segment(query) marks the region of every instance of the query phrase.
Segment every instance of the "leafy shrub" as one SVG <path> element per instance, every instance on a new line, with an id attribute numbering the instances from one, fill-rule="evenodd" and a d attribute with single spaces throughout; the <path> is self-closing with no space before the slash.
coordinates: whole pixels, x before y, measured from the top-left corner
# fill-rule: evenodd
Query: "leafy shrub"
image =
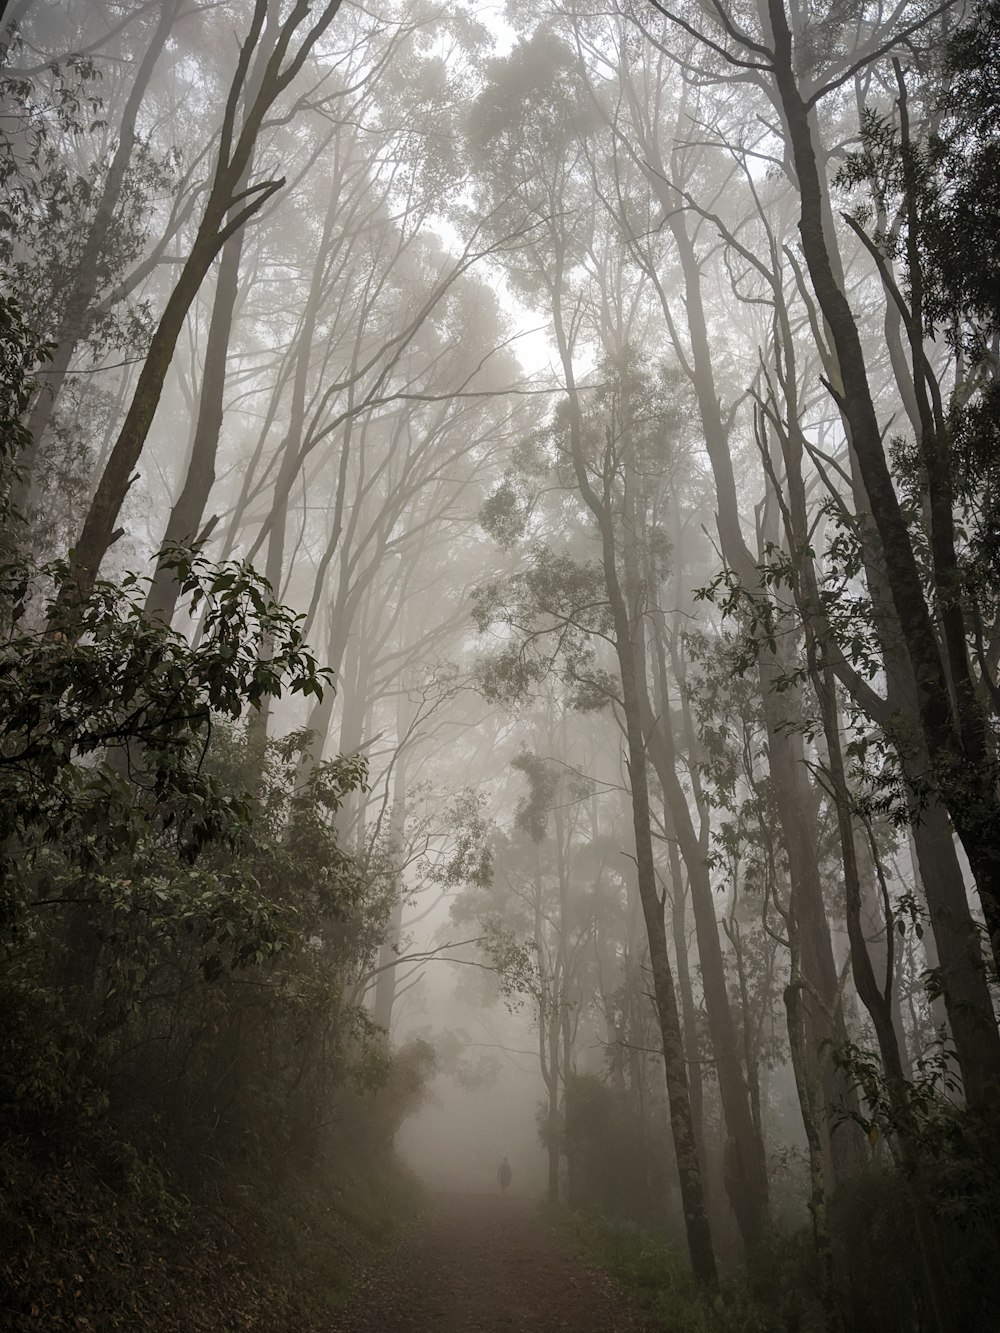
<path id="1" fill-rule="evenodd" d="M 419 1099 L 432 1065 L 420 1047 L 390 1059 L 383 1034 L 350 1001 L 353 980 L 379 950 L 389 904 L 386 881 L 366 878 L 339 843 L 335 817 L 346 795 L 366 781 L 359 759 L 312 764 L 305 732 L 261 746 L 246 715 L 284 690 L 319 695 L 327 681 L 303 642 L 297 619 L 274 601 L 255 571 L 178 551 L 168 557 L 183 594 L 202 614 L 196 645 L 143 613 L 143 581 L 100 582 L 85 606 L 60 610 L 66 566 L 8 565 L 0 574 L 0 798 L 7 817 L 0 838 L 0 1116 L 7 1135 L 0 1148 L 6 1252 L 0 1267 L 0 1307 L 31 1326 L 78 1327 L 78 1315 L 107 1328 L 210 1329 L 262 1323 L 311 1328 L 312 1313 L 342 1282 L 359 1237 L 381 1235 L 402 1177 L 390 1150 L 394 1129 Z M 315 1274 L 315 1293 L 299 1302 L 287 1274 L 300 1269 Z M 236 1313 L 222 1314 L 213 1272 Z M 352 1173 L 381 1182 L 374 1198 Z"/>

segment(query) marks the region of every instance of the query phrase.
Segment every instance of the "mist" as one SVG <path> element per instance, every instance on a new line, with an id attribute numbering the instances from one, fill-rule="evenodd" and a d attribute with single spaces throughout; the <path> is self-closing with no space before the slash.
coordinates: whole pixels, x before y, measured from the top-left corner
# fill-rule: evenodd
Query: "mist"
<path id="1" fill-rule="evenodd" d="M 1000 1063 L 1000 601 L 998 5 L 670 2 L 487 7 L 396 0 L 375 12 L 343 0 L 8 0 L 0 5 L 0 1052 L 0 1327 L 180 1330 L 675 1330 L 932 1333 L 993 1328 L 997 1310 Z"/>

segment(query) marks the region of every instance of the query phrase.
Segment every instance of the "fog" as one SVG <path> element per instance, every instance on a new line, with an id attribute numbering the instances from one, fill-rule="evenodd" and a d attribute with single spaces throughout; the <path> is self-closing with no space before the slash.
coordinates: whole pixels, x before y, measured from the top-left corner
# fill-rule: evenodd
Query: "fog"
<path id="1" fill-rule="evenodd" d="M 16 1327 L 227 1328 L 229 1305 L 247 1327 L 410 1327 L 390 1304 L 409 1283 L 421 1328 L 494 1327 L 515 1270 L 525 1327 L 612 1328 L 600 1295 L 565 1257 L 581 1246 L 653 1326 L 914 1333 L 991 1327 L 997 1293 L 1000 893 L 1000 515 L 997 5 L 646 3 L 475 6 L 395 0 L 374 10 L 335 0 L 10 0 L 0 6 L 0 344 L 0 880 L 3 1179 L 13 1182 L 4 1300 Z M 115 1276 L 144 1235 L 172 1284 Z"/>
<path id="2" fill-rule="evenodd" d="M 540 1102 L 537 1052 L 531 1049 L 535 1037 L 528 1017 L 491 1014 L 486 1021 L 476 1006 L 457 1006 L 446 975 L 439 985 L 428 985 L 423 1027 L 416 1018 L 416 1027 L 394 1031 L 396 1039 L 444 1029 L 461 1043 L 459 1058 L 473 1066 L 468 1077 L 442 1072 L 429 1085 L 425 1104 L 404 1123 L 396 1141 L 404 1161 L 434 1189 L 480 1193 L 496 1191 L 498 1165 L 506 1155 L 514 1173 L 512 1192 L 538 1198 L 545 1191 L 546 1163 L 536 1124 L 536 1112 Z"/>

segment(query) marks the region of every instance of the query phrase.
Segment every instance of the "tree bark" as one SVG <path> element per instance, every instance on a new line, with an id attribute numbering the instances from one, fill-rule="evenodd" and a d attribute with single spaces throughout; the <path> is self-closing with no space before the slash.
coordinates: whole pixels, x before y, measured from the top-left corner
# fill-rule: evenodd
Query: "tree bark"
<path id="1" fill-rule="evenodd" d="M 940 963 L 942 991 L 968 1100 L 977 1106 L 991 1102 L 1000 1088 L 1000 1043 L 981 953 L 978 929 L 969 908 L 948 817 L 935 791 L 931 790 L 914 816 L 913 838 Z M 860 518 L 866 576 L 885 666 L 886 696 L 884 701 L 870 689 L 861 694 L 854 673 L 841 669 L 842 682 L 896 746 L 902 768 L 913 790 L 920 791 L 933 762 L 919 732 L 915 737 L 909 721 L 920 709 L 920 692 L 893 597 L 891 580 L 880 559 L 877 534 L 871 531 L 872 518 L 851 423 L 847 418 L 854 501 Z M 771 421 L 780 438 L 788 497 L 786 513 L 787 538 L 801 573 L 797 597 L 807 634 L 818 634 L 823 654 L 830 654 L 836 645 L 820 604 L 813 564 L 808 552 L 809 524 L 802 471 L 803 446 L 795 394 L 794 347 L 787 311 L 776 287 L 776 335 L 783 346 L 787 421 L 782 425 L 776 410 Z M 840 366 L 832 367 L 832 376 L 839 399 L 846 393 Z M 832 255 L 831 276 L 842 291 L 838 255 Z M 930 429 L 928 409 L 925 402 L 918 415 Z"/>
<path id="2" fill-rule="evenodd" d="M 396 993 L 396 968 L 392 964 L 399 951 L 403 908 L 406 893 L 402 869 L 406 814 L 408 757 L 404 747 L 397 752 L 393 777 L 392 807 L 389 821 L 387 854 L 393 864 L 391 868 L 395 882 L 395 894 L 385 935 L 379 956 L 379 964 L 382 969 L 377 976 L 373 1012 L 374 1022 L 389 1032 Z M 397 722 L 403 716 L 405 695 L 401 692 L 397 709 Z M 397 729 L 397 744 L 400 737 Z"/>
<path id="3" fill-rule="evenodd" d="M 821 1077 L 829 1109 L 819 1116 L 832 1183 L 849 1178 L 859 1166 L 859 1151 L 847 1127 L 837 1124 L 840 1110 L 856 1101 L 856 1095 L 822 1052 L 845 1041 L 847 1036 L 823 895 L 816 846 L 816 800 L 809 783 L 800 736 L 793 727 L 794 691 L 782 693 L 775 688 L 786 674 L 776 655 L 763 645 L 758 657 L 758 673 L 768 739 L 769 762 L 782 837 L 788 859 L 792 916 L 800 937 L 800 969 L 808 986 L 797 1011 L 807 1024 L 809 1049 L 824 1068 Z M 693 383 L 715 483 L 718 506 L 717 521 L 724 559 L 749 592 L 766 599 L 770 595 L 761 587 L 759 571 L 742 533 L 729 441 L 716 388 L 698 264 L 684 217 L 667 197 L 663 204 L 671 206 L 670 222 L 682 267 L 690 341 Z"/>
<path id="4" fill-rule="evenodd" d="M 671 841 L 668 847 L 671 884 L 671 932 L 674 942 L 682 1024 L 688 1068 L 689 1094 L 694 1129 L 702 1171 L 706 1169 L 706 1156 L 704 1136 L 704 1094 L 701 1056 L 698 1039 L 697 1014 L 694 1001 L 687 941 L 686 908 L 686 890 L 681 875 L 680 859 L 675 842 Z"/>

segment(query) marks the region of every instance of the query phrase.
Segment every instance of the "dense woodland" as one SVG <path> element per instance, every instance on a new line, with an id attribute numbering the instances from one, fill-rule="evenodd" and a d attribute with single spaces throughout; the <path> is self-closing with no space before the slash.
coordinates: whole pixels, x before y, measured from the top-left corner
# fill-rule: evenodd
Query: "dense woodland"
<path id="1" fill-rule="evenodd" d="M 0 626 L 0 1324 L 14 1328 L 318 1328 L 371 1244 L 420 1205 L 392 1141 L 450 1055 L 430 1034 L 400 1039 L 429 970 L 448 966 L 484 1012 L 509 1006 L 537 1051 L 538 1120 L 551 1199 L 666 1239 L 690 1269 L 684 1329 L 917 1332 L 995 1328 L 1000 1268 L 1000 1040 L 996 1012 L 1000 922 L 1000 10 L 993 1 L 624 0 L 482 9 L 454 0 L 390 0 L 375 10 L 336 0 L 8 0 L 0 5 Z"/>

